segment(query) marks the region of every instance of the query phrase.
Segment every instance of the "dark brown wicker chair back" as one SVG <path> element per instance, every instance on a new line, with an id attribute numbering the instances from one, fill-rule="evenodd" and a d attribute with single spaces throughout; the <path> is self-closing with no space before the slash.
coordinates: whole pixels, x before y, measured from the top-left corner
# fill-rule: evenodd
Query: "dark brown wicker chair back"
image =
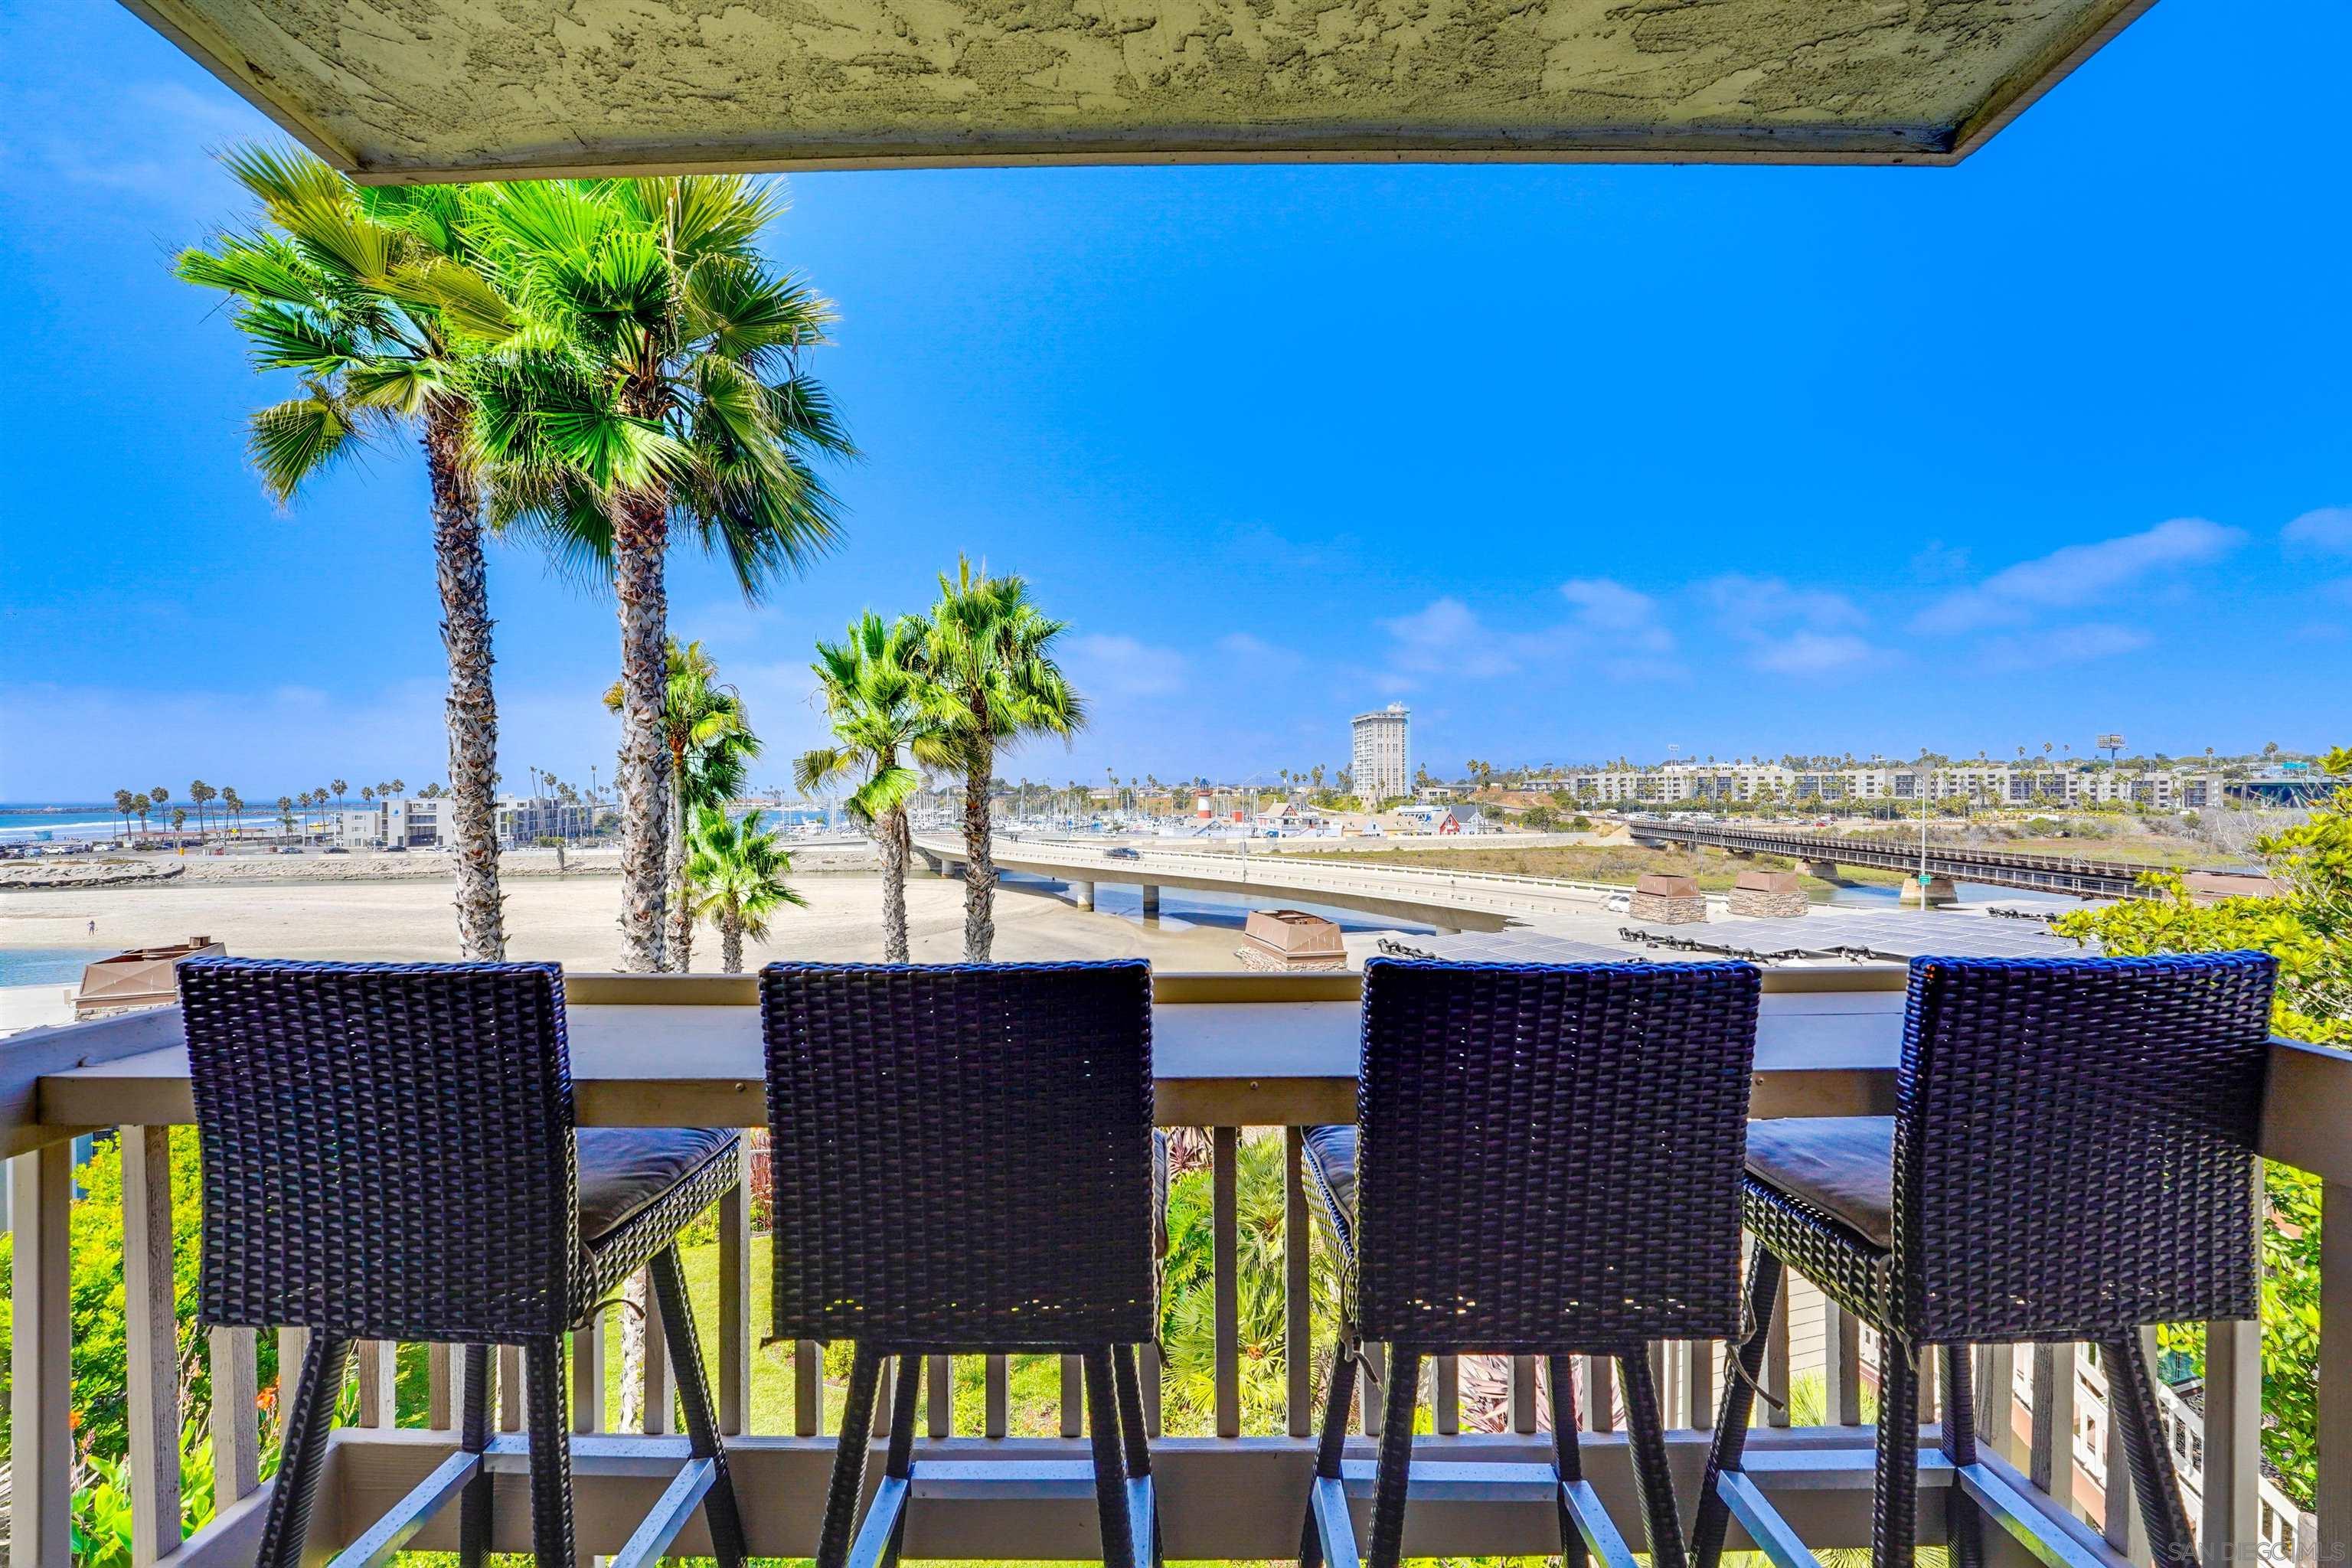
<path id="1" fill-rule="evenodd" d="M 1432 1351 L 1555 1352 L 1728 1334 L 1738 1327 L 1741 1177 L 1760 974 L 1748 963 L 1513 965 L 1370 959 L 1365 965 L 1355 1315 L 1367 1339 L 1408 1342 Z"/>
<path id="2" fill-rule="evenodd" d="M 2120 959 L 1957 960 L 1923 957 L 1913 961 L 1895 1123 L 1894 1202 L 1900 1327 L 1917 1342 L 2095 1338 L 2157 1322 L 2252 1317 L 2257 1307 L 2252 1151 L 2264 1081 L 2274 960 L 2252 952 Z"/>
<path id="3" fill-rule="evenodd" d="M 376 964 L 199 959 L 178 965 L 202 1152 L 205 1209 L 199 1313 L 210 1324 L 302 1326 L 357 1338 L 498 1342 L 562 1331 L 572 1318 L 569 1281 L 578 1250 L 572 1118 L 561 971 L 551 963 Z"/>
<path id="4" fill-rule="evenodd" d="M 774 1332 L 780 1337 L 851 1340 L 891 1352 L 948 1352 L 1146 1342 L 1156 1336 L 1150 967 L 1138 962 L 937 966 L 772 964 L 761 973 L 774 1205 Z"/>

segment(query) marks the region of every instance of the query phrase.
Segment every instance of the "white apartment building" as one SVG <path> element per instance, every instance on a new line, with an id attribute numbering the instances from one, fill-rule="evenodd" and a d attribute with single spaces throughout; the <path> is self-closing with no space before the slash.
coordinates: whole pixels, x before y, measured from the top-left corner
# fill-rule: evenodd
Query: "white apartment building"
<path id="1" fill-rule="evenodd" d="M 1579 800 L 1604 805 L 1714 802 L 1747 804 L 1818 800 L 1829 804 L 1963 802 L 1980 806 L 2076 806 L 2111 803 L 2139 804 L 2157 810 L 2203 810 L 2219 806 L 2225 797 L 2224 783 L 2218 773 L 2092 765 L 2068 768 L 1988 762 L 1934 765 L 1875 763 L 1837 768 L 1792 768 L 1778 763 L 1675 763 L 1645 768 L 1616 767 L 1570 773 L 1554 782 Z"/>
<path id="2" fill-rule="evenodd" d="M 340 847 L 357 850 L 398 846 L 416 850 L 446 847 L 454 841 L 453 799 L 445 796 L 401 798 L 330 813 L 324 826 L 326 842 Z M 501 847 L 526 846 L 545 836 L 574 839 L 593 834 L 594 809 L 586 804 L 567 804 L 549 798 L 508 797 L 496 803 L 495 830 Z"/>
<path id="3" fill-rule="evenodd" d="M 1360 714 L 1352 719 L 1352 781 L 1355 795 L 1369 805 L 1412 795 L 1409 756 L 1409 710 L 1403 704 L 1391 703 L 1386 709 Z"/>

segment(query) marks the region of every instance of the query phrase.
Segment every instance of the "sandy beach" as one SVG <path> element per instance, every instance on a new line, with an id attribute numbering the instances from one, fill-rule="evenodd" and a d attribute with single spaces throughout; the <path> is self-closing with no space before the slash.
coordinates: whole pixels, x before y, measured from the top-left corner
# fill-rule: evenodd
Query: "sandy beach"
<path id="1" fill-rule="evenodd" d="M 10 891 L 0 895 L 0 947 L 87 949 L 162 944 L 201 933 L 223 942 L 232 954 L 312 959 L 449 960 L 457 957 L 448 882 L 417 879 L 389 881 L 314 881 L 227 886 L 181 879 L 150 886 Z M 1162 968 L 1234 970 L 1235 931 L 1081 910 L 1056 895 L 1005 888 L 997 898 L 995 957 L 1003 959 L 1148 957 Z M 559 960 L 571 968 L 599 971 L 617 968 L 620 880 L 610 875 L 509 879 L 505 888 L 509 957 Z M 879 960 L 880 879 L 855 874 L 803 877 L 794 884 L 811 907 L 780 910 L 765 943 L 747 943 L 747 968 L 778 958 Z M 913 952 L 918 961 L 950 961 L 961 956 L 962 884 L 919 875 L 908 884 Z M 718 968 L 718 935 L 707 928 L 697 934 L 696 969 Z"/>

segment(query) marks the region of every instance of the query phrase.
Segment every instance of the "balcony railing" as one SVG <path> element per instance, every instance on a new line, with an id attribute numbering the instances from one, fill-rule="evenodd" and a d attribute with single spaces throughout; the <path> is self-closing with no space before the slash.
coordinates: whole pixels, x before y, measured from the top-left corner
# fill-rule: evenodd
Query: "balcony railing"
<path id="1" fill-rule="evenodd" d="M 215 1330 L 209 1342 L 216 1512 L 194 1535 L 181 1539 L 180 1398 L 168 1124 L 191 1119 L 171 1085 L 179 1016 L 170 1008 L 26 1034 L 0 1043 L 0 1152 L 9 1156 L 14 1257 L 12 1564 L 65 1568 L 75 1460 L 67 1237 L 75 1184 L 70 1142 L 108 1108 L 147 1120 L 121 1127 L 130 1470 L 138 1563 L 233 1565 L 251 1561 L 267 1504 L 254 1332 Z M 1345 1084 L 1240 1068 L 1224 1079 L 1162 1086 L 1162 1121 L 1211 1126 L 1214 1367 L 1204 1435 L 1159 1435 L 1159 1367 L 1146 1361 L 1167 1557 L 1277 1561 L 1295 1555 L 1311 1466 L 1317 1363 L 1308 1289 L 1312 1233 L 1298 1127 L 1348 1115 Z M 2325 1178 L 2316 1526 L 2298 1531 L 2259 1470 L 2262 1377 L 2254 1325 L 2209 1324 L 2197 1488 L 2208 1568 L 2294 1557 L 2336 1565 L 2352 1546 L 2352 1058 L 2276 1041 L 2262 1152 Z M 832 1449 L 822 1354 L 813 1342 L 763 1347 L 749 1202 L 740 1187 L 717 1213 L 718 1310 L 703 1325 L 753 1552 L 787 1558 L 811 1554 Z M 2075 1436 L 2099 1390 L 2075 1346 L 1979 1349 L 1979 1432 L 2027 1505 L 2064 1522 L 2088 1562 L 2146 1562 L 2126 1465 L 2106 1463 L 2103 1421 Z M 1824 1303 L 1779 1316 L 1764 1383 L 1778 1396 L 1818 1364 L 1822 1424 L 1801 1426 L 1769 1405 L 1750 1448 L 1750 1472 L 1814 1549 L 1868 1543 L 1873 1431 L 1862 1422 L 1872 1352 L 1854 1320 Z M 357 1424 L 340 1431 L 326 1472 L 313 1542 L 347 1544 L 454 1448 L 452 1359 L 435 1352 L 424 1409 L 400 1407 L 392 1346 L 365 1345 L 358 1360 Z M 641 1433 L 610 1429 L 604 1333 L 575 1335 L 572 1368 L 581 1552 L 615 1551 L 683 1457 L 658 1333 L 648 1335 Z M 1262 1427 L 1245 1421 L 1240 1325 L 1242 1278 L 1239 1174 L 1245 1140 L 1285 1139 L 1285 1401 Z M 962 1495 L 949 1479 L 919 1495 L 905 1549 L 909 1557 L 1080 1559 L 1097 1555 L 1091 1492 L 1045 1488 L 1033 1499 Z M 1405 1545 L 1412 1555 L 1556 1555 L 1559 1520 L 1548 1489 L 1415 1502 Z M 988 1358 L 979 1419 L 955 1434 L 943 1396 L 927 1407 L 924 1452 L 941 1458 L 1084 1457 L 1075 1367 L 1063 1366 L 1058 1436 L 1011 1433 L 1008 1363 Z M 1417 1458 L 1543 1461 L 1549 1455 L 1537 1363 L 1520 1359 L 1507 1375 L 1504 1432 L 1462 1431 L 1460 1368 L 1441 1361 L 1431 1369 L 1434 1424 Z M 583 1089 L 585 1122 L 760 1121 L 759 1085 L 649 1077 Z M 1654 1346 L 1681 1496 L 1695 1496 L 1722 1373 L 1715 1346 Z M 1355 976 L 1161 976 L 1160 1004 L 1307 1004 L 1328 1026 L 1353 1010 Z M 1758 1115 L 1850 1114 L 1891 1107 L 1891 1071 L 1835 1066 L 1759 1076 Z M 571 976 L 572 1005 L 749 1007 L 747 979 Z M 1639 1518 L 1604 1363 L 1581 1363 L 1588 1474 L 1617 1518 Z M 1836 1007 L 1900 1007 L 1901 969 L 1772 971 L 1769 993 L 1835 989 Z M 519 1435 L 493 1451 L 499 1550 L 528 1551 L 528 1503 Z M 752 1374 L 762 1357 L 792 1385 L 789 1430 L 753 1428 Z M 1929 1428 L 1920 1541 L 1940 1542 L 1944 1515 Z M 519 1367 L 501 1375 L 500 1426 L 520 1427 Z M 1987 1531 L 1990 1557 L 2004 1565 L 2032 1561 L 2007 1533 Z M 455 1521 L 446 1517 L 410 1544 L 423 1551 L 453 1545 Z M 279 1367 L 299 1363 L 299 1331 L 278 1331 Z M 2186 1434 L 2197 1413 L 2179 1405 L 2167 1426 Z M 698 1521 L 677 1550 L 705 1551 Z M 1376 1433 L 1380 1401 L 1360 1410 Z"/>

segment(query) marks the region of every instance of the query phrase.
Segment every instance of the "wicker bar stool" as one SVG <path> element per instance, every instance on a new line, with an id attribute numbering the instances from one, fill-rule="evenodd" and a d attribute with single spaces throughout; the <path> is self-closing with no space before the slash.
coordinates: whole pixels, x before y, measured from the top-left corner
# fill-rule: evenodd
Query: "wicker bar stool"
<path id="1" fill-rule="evenodd" d="M 574 1129 L 561 969 L 532 963 L 378 964 L 201 959 L 178 965 L 203 1161 L 204 1232 L 199 1315 L 208 1325 L 304 1327 L 312 1332 L 289 1413 L 258 1564 L 284 1568 L 301 1564 L 339 1394 L 358 1340 L 439 1342 L 464 1346 L 461 1448 L 334 1561 L 341 1566 L 385 1563 L 451 1499 L 460 1498 L 460 1560 L 478 1568 L 490 1545 L 490 1471 L 528 1454 L 535 1561 L 569 1568 L 575 1558 L 562 1335 L 585 1325 L 621 1281 L 650 1263 L 689 1434 L 689 1458 L 614 1564 L 652 1563 L 701 1508 L 720 1563 L 740 1568 L 746 1549 L 674 1241 L 677 1231 L 739 1181 L 739 1136 L 730 1130 Z M 527 1365 L 528 1442 L 489 1436 L 490 1344 L 519 1345 Z"/>
<path id="2" fill-rule="evenodd" d="M 2264 1082 L 2274 962 L 2255 952 L 2178 957 L 1913 961 L 1895 1116 L 1759 1121 L 1750 1129 L 1744 1208 L 1754 1247 L 1739 1375 L 1729 1376 L 1693 1533 L 1697 1568 L 1716 1568 L 1732 1516 L 1780 1568 L 1811 1568 L 1814 1560 L 1741 1468 L 1751 1405 L 1783 1266 L 1796 1268 L 1882 1336 L 1872 1553 L 1875 1568 L 1909 1568 L 1916 1546 L 1920 1353 L 1941 1350 L 1947 1394 L 1937 1461 L 1953 1468 L 1946 1506 L 1953 1561 L 1965 1568 L 1983 1561 L 1981 1515 L 1988 1514 L 2048 1563 L 2089 1561 L 1977 1453 L 1967 1346 L 1988 1342 L 2087 1341 L 2101 1347 L 2137 1502 L 2157 1564 L 2190 1568 L 2196 1557 L 2139 1331 L 2156 1322 L 2252 1318 L 2257 1303 L 2252 1147 Z"/>
<path id="3" fill-rule="evenodd" d="M 910 1503 L 930 1467 L 912 1459 L 919 1372 L 924 1356 L 1049 1351 L 1080 1356 L 1092 1442 L 1091 1465 L 987 1461 L 957 1485 L 1093 1479 L 1105 1563 L 1118 1568 L 1158 1558 L 1156 1515 L 1135 1348 L 1157 1336 L 1150 967 L 1135 962 L 987 965 L 771 964 L 761 975 L 774 1194 L 774 1335 L 854 1344 L 849 1387 L 816 1559 L 817 1568 L 871 1567 L 898 1561 Z M 861 1527 L 857 1519 L 882 1363 L 894 1355 L 899 1363 L 885 1477 Z"/>
<path id="4" fill-rule="evenodd" d="M 1748 963 L 1517 965 L 1373 959 L 1365 963 L 1358 1125 L 1309 1132 L 1308 1161 L 1343 1261 L 1349 1303 L 1332 1374 L 1300 1554 L 1306 1568 L 1356 1568 L 1344 1435 L 1363 1343 L 1390 1342 L 1385 1414 L 1373 1483 L 1371 1568 L 1392 1568 L 1401 1560 L 1407 1495 L 1444 1496 L 1449 1477 L 1412 1478 L 1410 1462 L 1421 1360 L 1454 1352 L 1545 1355 L 1553 1390 L 1554 1463 L 1519 1468 L 1558 1507 L 1565 1563 L 1631 1568 L 1629 1550 L 1582 1473 L 1570 1356 L 1600 1353 L 1617 1358 L 1646 1543 L 1654 1568 L 1681 1568 L 1685 1557 L 1647 1341 L 1733 1337 L 1738 1322 L 1739 1179 L 1760 987 L 1759 973 Z M 1469 1485 L 1491 1489 L 1496 1467 L 1479 1466 Z"/>

